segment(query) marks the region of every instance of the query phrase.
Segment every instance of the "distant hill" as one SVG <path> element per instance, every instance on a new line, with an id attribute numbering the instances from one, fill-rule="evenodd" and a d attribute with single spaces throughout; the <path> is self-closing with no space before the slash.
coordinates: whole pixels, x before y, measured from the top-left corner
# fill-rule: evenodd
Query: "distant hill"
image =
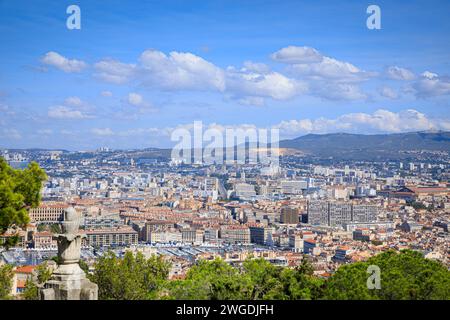
<path id="1" fill-rule="evenodd" d="M 293 139 L 280 141 L 279 147 L 299 150 L 308 155 L 327 158 L 363 160 L 378 159 L 399 159 L 411 157 L 411 151 L 419 151 L 423 150 L 432 151 L 441 151 L 450 152 L 450 132 L 413 132 L 411 133 L 385 134 L 368 135 L 343 133 L 323 134 L 310 134 Z"/>

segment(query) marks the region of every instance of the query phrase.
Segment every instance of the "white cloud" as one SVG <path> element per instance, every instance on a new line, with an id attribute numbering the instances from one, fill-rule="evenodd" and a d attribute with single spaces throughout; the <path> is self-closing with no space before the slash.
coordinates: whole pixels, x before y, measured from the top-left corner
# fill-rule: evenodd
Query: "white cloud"
<path id="1" fill-rule="evenodd" d="M 380 87 L 378 91 L 380 95 L 386 98 L 393 99 L 397 99 L 399 96 L 397 92 L 393 89 L 392 88 L 387 86 Z"/>
<path id="2" fill-rule="evenodd" d="M 350 63 L 341 61 L 328 57 L 323 57 L 322 61 L 318 63 L 304 64 L 295 64 L 291 66 L 291 70 L 297 75 L 312 78 L 310 79 L 342 82 L 358 82 L 366 80 L 375 74 L 373 74 L 362 70 Z"/>
<path id="3" fill-rule="evenodd" d="M 387 77 L 391 79 L 408 81 L 413 80 L 416 78 L 415 74 L 411 71 L 407 69 L 396 66 L 391 66 L 387 68 L 386 73 Z"/>
<path id="4" fill-rule="evenodd" d="M 422 73 L 422 77 L 429 79 L 438 78 L 438 75 L 436 73 L 428 72 L 430 71 L 426 71 Z"/>
<path id="5" fill-rule="evenodd" d="M 16 113 L 17 112 L 13 111 L 11 107 L 5 104 L 0 104 L 0 112 L 1 114 L 10 116 L 14 116 Z"/>
<path id="6" fill-rule="evenodd" d="M 244 97 L 244 99 L 250 97 L 253 99 L 256 97 L 269 97 L 278 100 L 284 100 L 292 98 L 299 94 L 307 92 L 308 88 L 306 83 L 287 77 L 277 72 L 271 72 L 261 73 L 250 71 L 244 68 L 238 70 L 233 67 L 229 67 L 227 70 L 227 92 L 240 98 Z"/>
<path id="7" fill-rule="evenodd" d="M 112 97 L 113 95 L 114 94 L 110 91 L 102 91 L 101 94 L 103 97 Z"/>
<path id="8" fill-rule="evenodd" d="M 304 47 L 293 46 L 289 46 L 279 50 L 272 54 L 271 53 L 271 58 L 276 61 L 289 64 L 305 64 L 321 62 L 323 58 L 322 54 L 314 48 L 303 46 Z"/>
<path id="9" fill-rule="evenodd" d="M 439 96 L 446 95 L 450 95 L 450 78 L 446 77 L 441 77 L 435 73 L 427 71 L 420 76 L 422 77 L 412 85 L 413 90 L 415 91 L 416 97 L 421 98 L 426 98 Z"/>
<path id="10" fill-rule="evenodd" d="M 134 64 L 129 64 L 123 63 L 119 61 L 111 59 L 106 59 L 95 63 L 94 67 L 96 71 L 94 75 L 95 76 L 107 82 L 118 84 L 122 84 L 128 82 L 133 79 L 136 67 Z"/>
<path id="11" fill-rule="evenodd" d="M 271 71 L 265 64 L 246 61 L 243 68 L 239 69 L 232 67 L 225 69 L 220 68 L 200 57 L 193 54 L 173 51 L 168 54 L 155 50 L 146 50 L 141 55 L 137 64 L 127 64 L 114 60 L 104 60 L 95 64 L 96 76 L 108 82 L 121 83 L 136 81 L 145 87 L 158 88 L 165 90 L 208 90 L 226 94 L 245 104 L 263 104 L 263 98 L 268 98 L 284 100 L 307 91 L 307 85 L 301 81 L 289 78 L 279 73 Z M 127 99 L 130 104 L 136 105 L 136 96 Z"/>
<path id="12" fill-rule="evenodd" d="M 69 59 L 65 57 L 54 51 L 50 51 L 41 58 L 41 62 L 45 64 L 53 66 L 63 71 L 69 73 L 76 72 L 81 72 L 87 65 L 86 63 L 80 60 L 73 59 Z"/>
<path id="13" fill-rule="evenodd" d="M 90 131 L 95 135 L 102 136 L 110 136 L 114 135 L 114 132 L 109 128 L 94 128 Z"/>
<path id="14" fill-rule="evenodd" d="M 75 107 L 79 107 L 83 105 L 83 104 L 82 100 L 78 97 L 74 96 L 70 97 L 69 97 L 64 100 L 64 104 L 68 106 Z"/>
<path id="15" fill-rule="evenodd" d="M 375 76 L 377 73 L 365 71 L 348 62 L 342 61 L 322 55 L 318 50 L 308 47 L 303 47 L 289 46 L 279 50 L 271 55 L 272 59 L 276 61 L 288 64 L 287 71 L 298 81 L 302 81 L 307 84 L 310 89 L 309 93 L 314 96 L 331 100 L 362 100 L 368 97 L 361 89 L 358 84 Z"/>
<path id="16" fill-rule="evenodd" d="M 269 73 L 270 71 L 270 67 L 263 63 L 257 63 L 250 61 L 245 61 L 243 64 L 244 68 L 243 69 L 247 71 L 260 73 L 264 74 L 265 73 Z"/>
<path id="17" fill-rule="evenodd" d="M 55 107 L 50 107 L 48 110 L 48 115 L 50 118 L 61 119 L 84 119 L 89 117 L 90 116 L 86 115 L 79 110 L 75 110 L 65 106 L 53 106 Z"/>
<path id="18" fill-rule="evenodd" d="M 128 103 L 134 106 L 140 106 L 142 105 L 144 101 L 142 96 L 140 94 L 134 93 L 133 92 L 128 94 L 127 101 Z"/>
<path id="19" fill-rule="evenodd" d="M 316 83 L 313 89 L 314 94 L 322 98 L 333 100 L 363 100 L 367 98 L 367 95 L 361 90 L 359 86 L 349 83 L 342 83 L 328 82 L 326 83 Z"/>
<path id="20" fill-rule="evenodd" d="M 156 85 L 164 89 L 171 90 L 202 90 L 211 89 L 220 91 L 224 91 L 225 87 L 225 82 L 224 73 L 222 69 L 207 61 L 200 57 L 190 53 L 178 52 L 173 51 L 168 55 L 156 50 L 146 50 L 141 55 L 139 61 L 140 73 L 142 76 L 144 84 L 151 85 Z"/>
<path id="21" fill-rule="evenodd" d="M 273 53 L 270 57 L 275 61 L 287 64 L 286 72 L 272 71 L 267 64 L 245 61 L 242 68 L 231 66 L 224 68 L 219 67 L 197 55 L 187 52 L 179 52 L 173 51 L 168 54 L 152 49 L 143 51 L 136 63 L 126 63 L 111 59 L 105 59 L 95 63 L 95 76 L 105 81 L 120 84 L 132 82 L 142 87 L 164 90 L 190 90 L 219 92 L 243 105 L 264 105 L 266 99 L 287 100 L 306 94 L 317 97 L 332 100 L 367 100 L 370 96 L 363 91 L 362 83 L 377 76 L 378 73 L 364 70 L 351 63 L 323 55 L 317 50 L 310 47 L 288 46 Z M 430 73 L 425 73 L 417 83 L 409 87 L 420 97 L 448 94 L 449 81 Z M 407 81 L 416 79 L 415 74 L 410 70 L 396 66 L 391 66 L 386 69 L 385 74 L 388 78 Z M 392 89 L 385 86 L 378 90 L 380 95 L 390 99 L 396 99 L 400 95 Z M 129 103 L 136 106 L 136 101 L 131 97 Z"/>
<path id="22" fill-rule="evenodd" d="M 450 127 L 450 120 L 446 119 L 430 119 L 424 114 L 416 110 L 410 109 L 397 112 L 392 112 L 384 109 L 380 109 L 371 114 L 367 113 L 353 113 L 345 114 L 334 119 L 321 118 L 315 119 L 306 119 L 283 121 L 273 127 L 279 128 L 282 135 L 291 136 L 296 136 L 301 134 L 312 133 L 352 132 L 365 133 L 389 133 L 419 131 L 435 129 L 442 130 L 448 130 Z"/>
<path id="23" fill-rule="evenodd" d="M 238 103 L 242 105 L 257 106 L 261 106 L 265 105 L 265 101 L 264 98 L 252 96 L 245 96 L 247 97 L 239 98 L 237 99 Z"/>

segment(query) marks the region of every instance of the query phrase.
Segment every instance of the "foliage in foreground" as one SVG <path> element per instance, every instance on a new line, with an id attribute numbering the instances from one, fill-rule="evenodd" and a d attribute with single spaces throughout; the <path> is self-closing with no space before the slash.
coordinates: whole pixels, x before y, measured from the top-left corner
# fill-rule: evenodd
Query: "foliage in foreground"
<path id="1" fill-rule="evenodd" d="M 28 165 L 27 169 L 22 170 L 14 169 L 0 156 L 0 235 L 12 227 L 24 227 L 29 221 L 28 213 L 27 209 L 38 206 L 41 198 L 40 191 L 43 183 L 47 178 L 45 171 L 39 167 L 37 163 L 33 162 Z"/>
<path id="2" fill-rule="evenodd" d="M 180 299 L 197 299 L 226 300 L 230 299 L 253 300 L 264 300 L 275 299 L 286 300 L 313 299 L 366 300 L 372 299 L 395 300 L 426 300 L 437 299 L 450 300 L 450 271 L 441 263 L 423 258 L 419 252 L 404 250 L 399 253 L 394 251 L 387 251 L 371 258 L 367 261 L 343 265 L 327 280 L 314 276 L 312 267 L 306 256 L 298 267 L 292 269 L 275 266 L 262 259 L 248 259 L 240 266 L 235 267 L 218 258 L 211 261 L 201 260 L 188 271 L 185 280 L 168 280 L 170 265 L 161 257 L 153 256 L 147 260 L 141 253 L 134 254 L 127 252 L 123 258 L 118 258 L 111 251 L 97 260 L 93 274 L 88 274 L 89 278 L 99 286 L 99 299 L 110 300 Z M 13 272 L 10 266 L 0 267 L 0 299 L 8 299 L 11 288 Z M 381 270 L 381 289 L 367 289 L 367 280 L 369 276 L 366 269 L 371 265 L 378 265 Z M 45 282 L 50 276 L 45 266 L 37 271 L 39 284 Z M 31 284 L 24 298 L 36 299 L 37 290 Z"/>
<path id="3" fill-rule="evenodd" d="M 218 258 L 212 261 L 201 261 L 190 269 L 187 274 L 186 279 L 169 282 L 169 293 L 167 298 L 175 299 L 230 300 L 228 299 L 250 300 L 273 299 L 314 299 L 318 298 L 323 287 L 324 280 L 312 276 L 312 269 L 307 259 L 303 260 L 302 265 L 294 269 L 275 266 L 263 259 L 247 259 L 239 269 Z"/>
<path id="4" fill-rule="evenodd" d="M 188 271 L 185 280 L 167 280 L 168 270 L 167 263 L 156 257 L 151 259 L 152 271 L 146 271 L 146 277 L 129 277 L 120 275 L 129 273 L 130 263 L 122 262 L 112 254 L 101 258 L 98 263 L 99 268 L 92 279 L 100 285 L 100 299 L 200 299 L 223 300 L 232 299 L 255 300 L 278 299 L 284 300 L 319 299 L 365 300 L 370 299 L 398 300 L 405 299 L 441 299 L 450 300 L 450 271 L 441 263 L 423 258 L 419 252 L 405 250 L 400 252 L 390 251 L 382 253 L 366 261 L 343 265 L 327 280 L 314 276 L 312 267 L 305 256 L 300 266 L 292 269 L 275 266 L 262 259 L 248 259 L 240 267 L 234 267 L 219 258 L 209 261 L 201 260 Z M 367 289 L 367 280 L 369 276 L 366 269 L 371 265 L 378 265 L 381 270 L 381 289 Z M 141 257 L 131 261 L 142 266 L 132 268 L 146 269 L 146 260 Z M 123 260 L 128 261 L 132 258 L 131 254 Z"/>
<path id="5" fill-rule="evenodd" d="M 35 273 L 36 275 L 30 279 L 27 279 L 25 286 L 25 289 L 22 295 L 25 300 L 35 300 L 39 299 L 39 289 L 44 283 L 50 279 L 52 275 L 52 271 L 48 268 L 47 261 L 36 267 Z"/>
<path id="6" fill-rule="evenodd" d="M 95 262 L 95 270 L 92 275 L 88 275 L 91 281 L 98 284 L 99 290 L 99 299 L 110 300 L 134 300 L 155 299 L 162 288 L 168 276 L 170 268 L 170 264 L 164 261 L 161 257 L 153 256 L 149 259 L 146 259 L 143 254 L 139 252 L 135 255 L 127 251 L 122 259 L 116 257 L 114 253 L 108 252 Z"/>
<path id="7" fill-rule="evenodd" d="M 371 299 L 394 300 L 428 300 L 441 299 L 450 300 L 450 271 L 443 265 L 439 262 L 423 258 L 420 252 L 409 250 L 404 250 L 399 253 L 392 251 L 388 251 L 375 256 L 369 259 L 365 262 L 361 262 L 345 265 L 339 268 L 335 274 L 329 279 L 324 299 L 358 299 L 362 300 Z M 368 276 L 367 271 L 368 265 L 377 265 L 381 271 L 381 289 L 377 290 L 371 290 L 367 289 L 366 283 Z"/>
<path id="8" fill-rule="evenodd" d="M 10 299 L 11 290 L 13 285 L 13 267 L 10 265 L 4 264 L 6 265 L 0 266 L 0 300 L 3 300 Z"/>

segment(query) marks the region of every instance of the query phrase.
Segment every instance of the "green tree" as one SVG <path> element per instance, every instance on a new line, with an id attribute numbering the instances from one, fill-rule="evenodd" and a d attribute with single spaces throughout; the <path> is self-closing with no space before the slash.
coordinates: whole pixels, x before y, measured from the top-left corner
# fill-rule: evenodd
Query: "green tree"
<path id="1" fill-rule="evenodd" d="M 251 281 L 252 286 L 252 290 L 250 295 L 250 299 L 255 300 L 265 299 L 268 298 L 268 294 L 271 294 L 273 288 L 277 288 L 281 286 L 280 279 L 280 274 L 284 268 L 280 267 L 276 267 L 269 262 L 262 258 L 258 259 L 248 259 L 243 263 L 243 267 L 244 273 L 248 276 Z"/>
<path id="2" fill-rule="evenodd" d="M 0 234 L 12 227 L 23 227 L 29 222 L 28 209 L 39 205 L 40 199 L 40 191 L 43 183 L 47 178 L 44 170 L 40 168 L 38 164 L 34 162 L 30 163 L 26 169 L 22 170 L 14 169 L 0 156 Z"/>
<path id="3" fill-rule="evenodd" d="M 416 251 L 408 250 L 403 250 L 399 253 L 391 250 L 372 257 L 365 262 L 358 262 L 340 267 L 327 283 L 324 297 L 327 299 L 365 299 L 400 300 L 417 300 L 450 299 L 450 271 L 443 265 L 439 262 L 423 258 L 422 254 Z M 375 265 L 379 267 L 381 271 L 381 289 L 367 289 L 367 280 L 369 276 L 366 269 L 371 265 Z"/>
<path id="4" fill-rule="evenodd" d="M 6 264 L 2 266 L 0 266 L 0 300 L 4 300 L 12 298 L 11 297 L 11 291 L 13 283 L 13 267 L 10 265 Z"/>
<path id="5" fill-rule="evenodd" d="M 147 259 L 139 252 L 135 255 L 130 252 L 126 252 L 123 258 L 119 258 L 111 251 L 98 259 L 94 265 L 95 269 L 94 273 L 87 276 L 99 286 L 99 299 L 110 300 L 136 300 L 153 299 L 158 298 L 166 280 L 170 269 L 170 264 L 160 256 L 153 255 L 151 258 Z"/>
<path id="6" fill-rule="evenodd" d="M 29 300 L 39 300 L 39 288 L 47 281 L 51 279 L 52 273 L 51 269 L 48 266 L 47 262 L 45 262 L 40 265 L 36 267 L 35 274 L 30 278 L 26 280 L 25 289 L 22 295 L 24 299 Z"/>
<path id="7" fill-rule="evenodd" d="M 266 299 L 293 300 L 316 299 L 320 299 L 323 293 L 324 280 L 313 275 L 313 268 L 308 259 L 304 256 L 300 265 L 293 269 L 287 268 L 283 268 L 279 275 L 279 281 L 278 285 L 273 287 L 264 297 Z"/>
<path id="8" fill-rule="evenodd" d="M 250 278 L 240 274 L 239 270 L 231 266 L 220 258 L 217 258 L 211 261 L 201 260 L 188 271 L 184 280 L 173 281 L 169 286 L 169 297 L 173 299 L 185 299 L 190 300 L 194 299 L 205 300 L 211 300 L 250 299 L 252 292 L 252 287 Z"/>
<path id="9" fill-rule="evenodd" d="M 84 260 L 80 259 L 79 264 L 80 268 L 87 274 L 89 273 L 89 266 Z"/>

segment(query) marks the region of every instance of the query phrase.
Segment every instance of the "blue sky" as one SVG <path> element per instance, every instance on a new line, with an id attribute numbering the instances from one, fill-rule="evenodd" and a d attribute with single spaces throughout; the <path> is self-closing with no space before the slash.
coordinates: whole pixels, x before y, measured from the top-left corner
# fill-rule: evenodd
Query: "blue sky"
<path id="1" fill-rule="evenodd" d="M 293 137 L 309 133 L 343 132 L 382 133 L 436 129 L 450 131 L 450 40 L 450 3 L 446 1 L 347 1 L 191 1 L 35 1 L 0 1 L 0 32 L 2 43 L 0 50 L 0 147 L 31 147 L 82 150 L 105 146 L 116 148 L 166 147 L 171 145 L 170 132 L 175 128 L 192 124 L 194 120 L 202 120 L 205 126 L 253 126 L 267 128 L 278 127 L 282 137 Z M 66 8 L 74 3 L 81 8 L 81 30 L 69 30 L 66 26 Z M 381 30 L 369 30 L 366 26 L 367 8 L 372 3 L 381 8 Z"/>

